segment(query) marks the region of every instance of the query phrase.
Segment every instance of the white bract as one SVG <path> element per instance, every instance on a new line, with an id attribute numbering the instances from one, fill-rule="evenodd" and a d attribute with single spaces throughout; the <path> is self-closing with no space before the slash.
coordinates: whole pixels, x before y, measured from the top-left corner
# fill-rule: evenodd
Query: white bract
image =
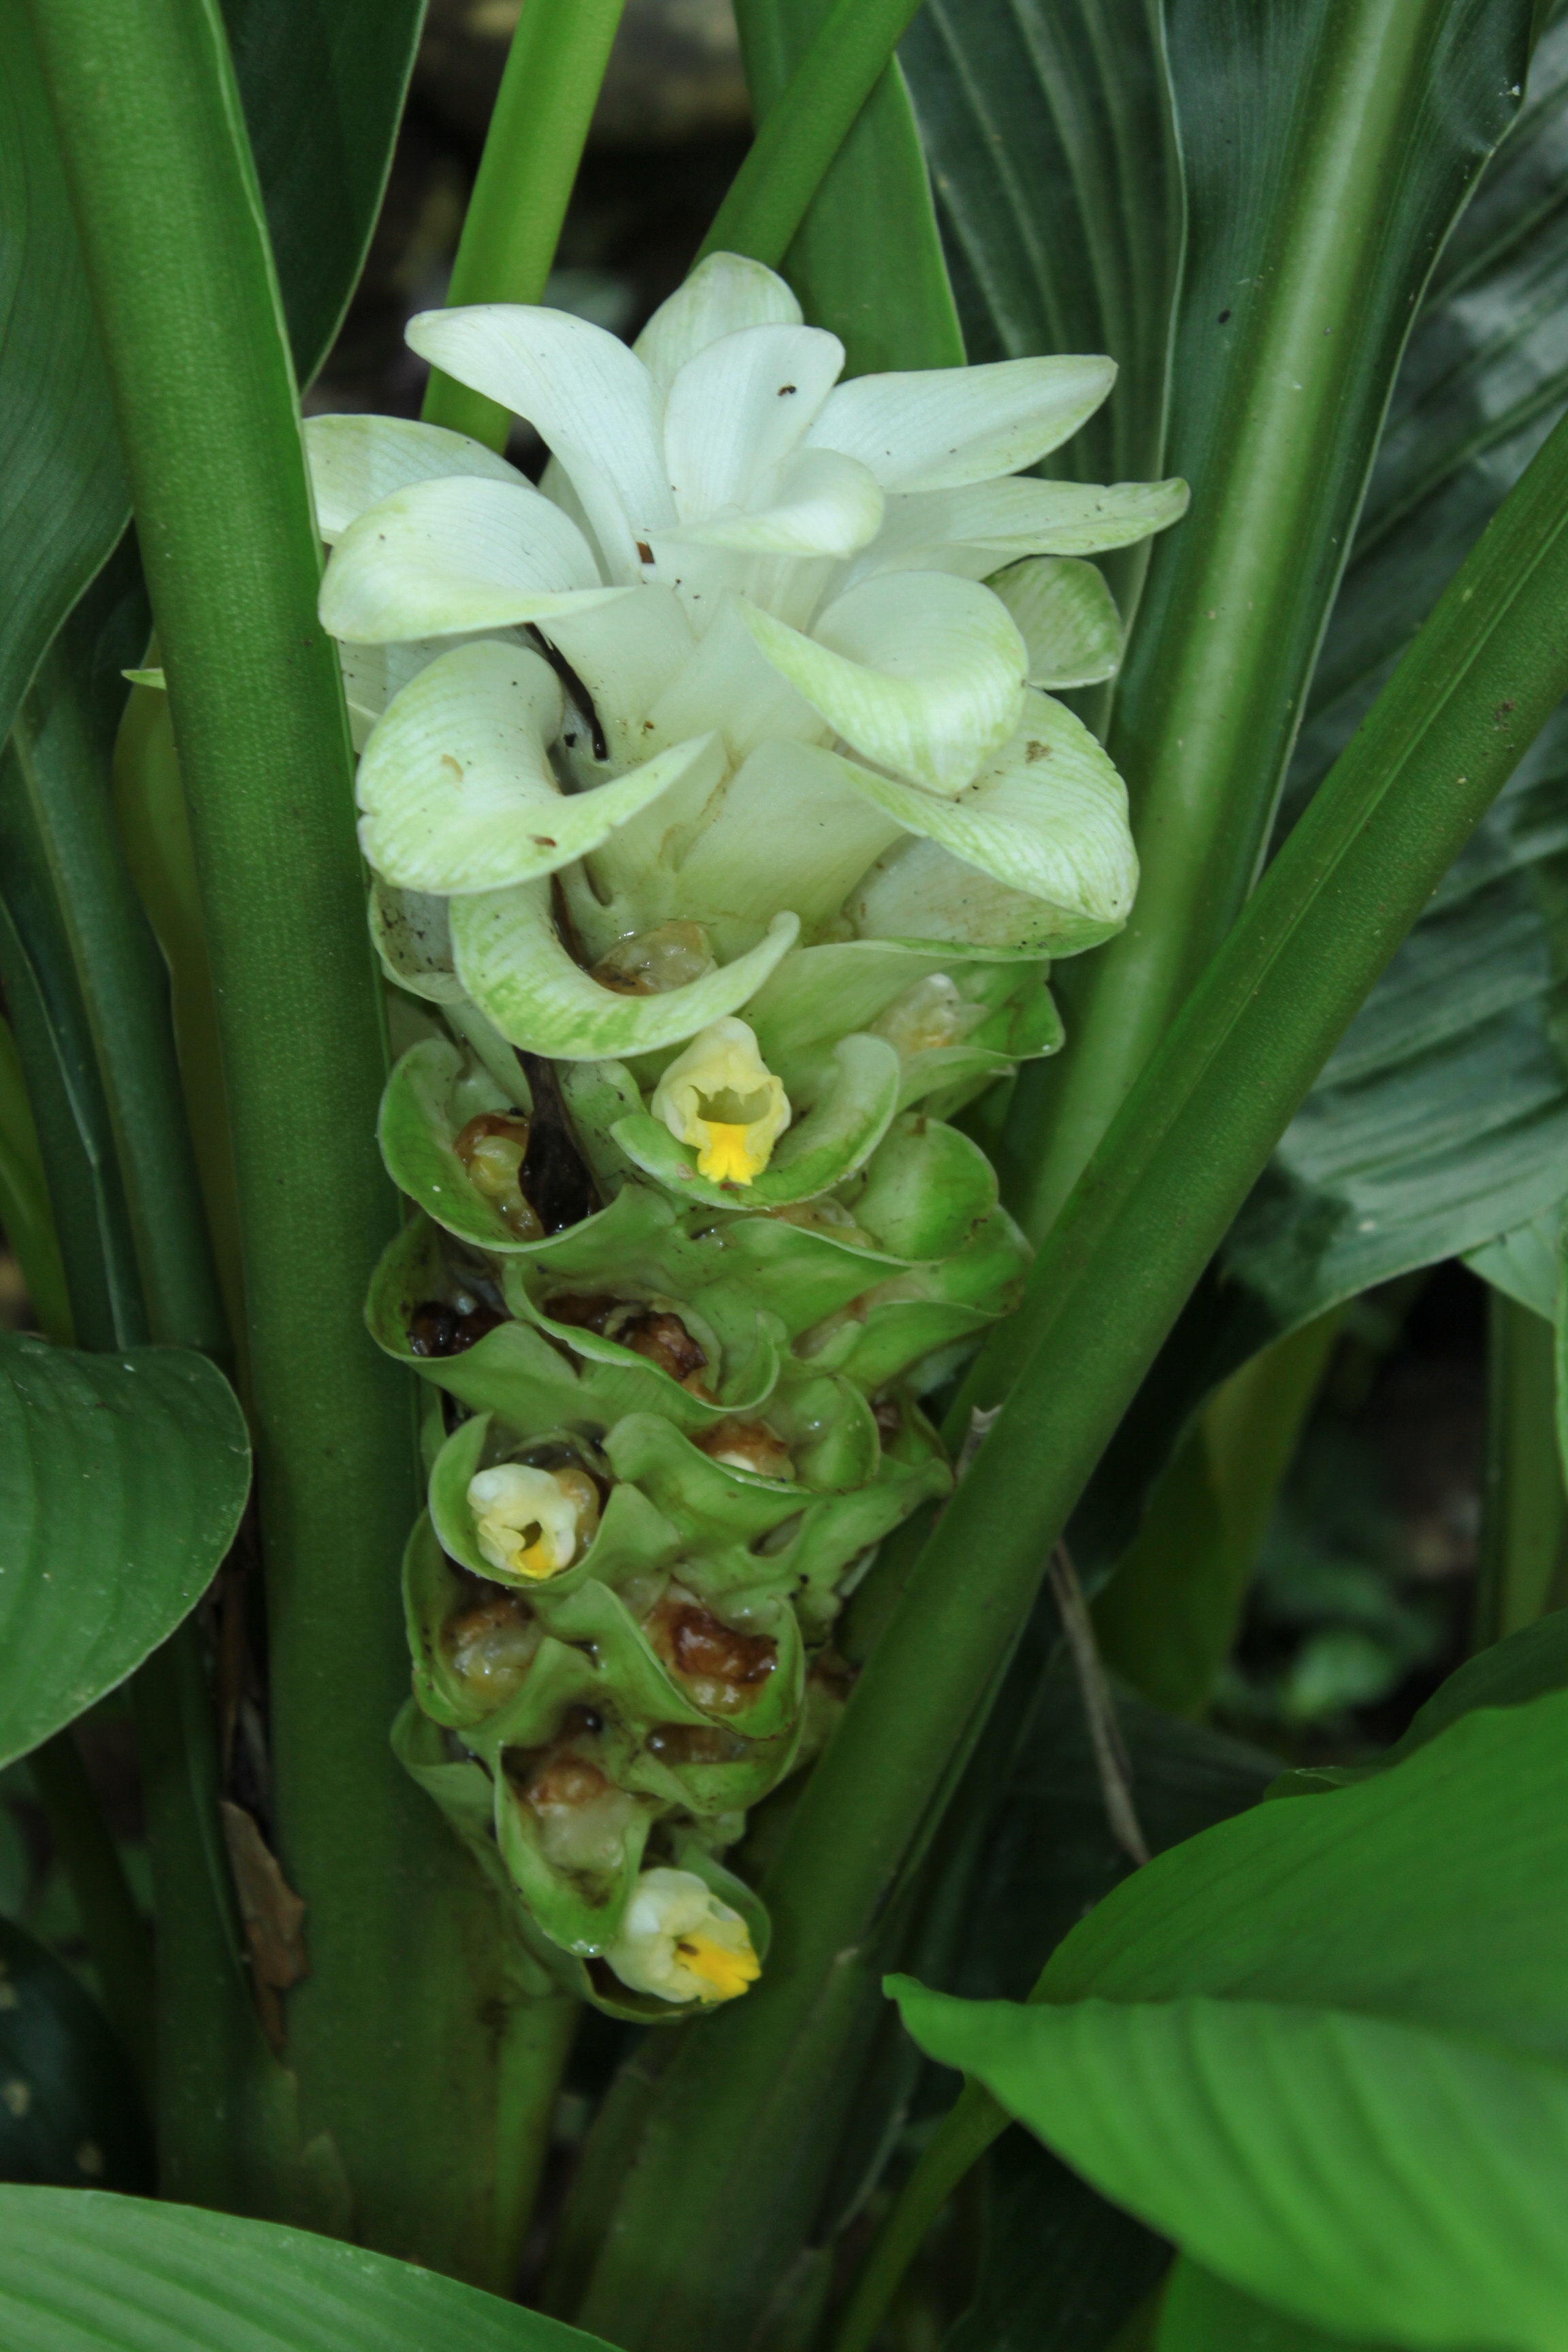
<path id="1" fill-rule="evenodd" d="M 721 1903 L 696 1874 L 666 1866 L 642 1870 L 624 1913 L 619 1933 L 604 1956 L 617 1977 L 629 1987 L 672 2001 L 713 2003 L 742 1995 L 762 1972 L 746 1925 L 737 1912 Z"/>
<path id="2" fill-rule="evenodd" d="M 876 957 L 800 1066 L 805 1098 L 793 1106 L 772 1074 L 686 1087 L 676 1061 L 650 1108 L 716 1181 L 748 1185 L 832 1070 L 830 1046 L 884 1009 L 889 942 L 934 944 L 960 960 L 1076 953 L 1121 927 L 1138 875 L 1121 779 L 1093 736 L 1045 690 L 1109 677 L 1120 652 L 1120 621 L 1089 553 L 1142 538 L 1182 514 L 1184 484 L 1083 486 L 1020 475 L 1072 434 L 1106 397 L 1115 372 L 1108 359 L 1066 357 L 842 381 L 837 339 L 805 324 L 784 281 L 752 261 L 715 255 L 658 310 L 632 350 L 583 320 L 544 309 L 491 305 L 416 317 L 408 340 L 429 362 L 530 421 L 552 452 L 540 489 L 486 449 L 438 427 L 358 416 L 310 419 L 306 433 L 322 533 L 334 542 L 321 598 L 323 625 L 341 641 L 358 739 L 361 844 L 376 876 L 375 933 L 395 979 L 447 1006 L 468 1001 L 512 1045 L 562 1060 L 668 1055 L 693 1038 L 755 1040 L 741 1012 L 791 1002 L 793 961 L 829 946 Z"/>

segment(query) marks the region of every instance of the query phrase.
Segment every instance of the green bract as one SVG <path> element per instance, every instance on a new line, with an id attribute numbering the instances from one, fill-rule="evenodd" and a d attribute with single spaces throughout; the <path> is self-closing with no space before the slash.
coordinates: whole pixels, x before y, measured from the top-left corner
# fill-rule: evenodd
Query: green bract
<path id="1" fill-rule="evenodd" d="M 387 1086 L 379 1136 L 390 1171 L 420 1212 L 383 1260 L 368 1309 L 374 1336 L 442 1392 L 431 1426 L 429 1504 L 405 1568 L 416 1699 L 398 1727 L 399 1753 L 516 1903 L 521 1943 L 557 1981 L 622 2013 L 665 2017 L 744 1991 L 766 1947 L 761 1907 L 721 1862 L 752 1805 L 805 1761 L 830 1730 L 847 1674 L 828 1644 L 844 1593 L 888 1532 L 952 1479 L 921 1402 L 1017 1297 L 1026 1254 L 983 1152 L 951 1119 L 997 1076 L 1060 1045 L 1047 959 L 1091 947 L 1126 921 L 1137 879 L 1121 782 L 1095 739 L 1042 688 L 1103 679 L 1117 662 L 1121 623 L 1089 553 L 1146 536 L 1183 512 L 1182 483 L 1089 488 L 1021 476 L 1094 411 L 1114 373 L 1101 359 L 1036 360 L 837 383 L 844 351 L 760 264 L 718 254 L 649 322 L 634 352 L 575 317 L 502 305 L 422 316 L 409 339 L 437 366 L 531 421 L 552 451 L 541 488 L 459 435 L 388 419 L 317 417 L 306 427 L 328 562 L 321 614 L 343 647 L 375 940 L 414 1037 Z"/>

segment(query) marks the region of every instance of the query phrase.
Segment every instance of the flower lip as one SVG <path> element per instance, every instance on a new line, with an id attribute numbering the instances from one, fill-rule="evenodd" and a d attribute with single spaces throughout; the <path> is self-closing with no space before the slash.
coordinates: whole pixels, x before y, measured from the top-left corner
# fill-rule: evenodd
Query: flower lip
<path id="1" fill-rule="evenodd" d="M 791 1123 L 792 1110 L 782 1081 L 763 1063 L 753 1030 L 738 1017 L 726 1017 L 706 1027 L 662 1075 L 651 1101 L 652 1115 L 663 1120 L 679 1141 L 699 1149 L 698 1173 L 710 1181 L 749 1184 L 767 1165 L 776 1140 Z"/>
<path id="2" fill-rule="evenodd" d="M 552 1471 L 513 1462 L 477 1473 L 468 1485 L 467 1500 L 474 1515 L 479 1549 L 494 1569 L 539 1582 L 569 1568 L 591 1540 L 598 1521 L 598 1493 L 585 1472 L 570 1467 Z"/>
<path id="3" fill-rule="evenodd" d="M 643 1870 L 624 1913 L 619 1933 L 604 1956 L 616 1974 L 631 1988 L 673 2001 L 717 2002 L 741 1996 L 761 1974 L 761 1966 L 742 1915 L 721 1902 L 695 1873 L 664 1866 Z"/>

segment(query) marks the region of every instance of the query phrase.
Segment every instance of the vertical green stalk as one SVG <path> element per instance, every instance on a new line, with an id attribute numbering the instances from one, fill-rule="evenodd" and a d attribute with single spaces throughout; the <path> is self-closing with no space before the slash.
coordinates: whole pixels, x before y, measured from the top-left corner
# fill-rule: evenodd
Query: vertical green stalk
<path id="1" fill-rule="evenodd" d="M 1568 1597 L 1568 1494 L 1555 1439 L 1556 1393 L 1553 1326 L 1531 1309 L 1493 1289 L 1489 1301 L 1488 1452 L 1480 1570 L 1474 1632 L 1475 1646 L 1484 1647 L 1521 1630 Z"/>
<path id="2" fill-rule="evenodd" d="M 625 0 L 522 0 L 455 263 L 447 299 L 452 305 L 482 302 L 539 303 L 542 296 Z M 426 420 L 466 433 L 499 451 L 504 446 L 511 418 L 501 405 L 434 371 L 422 409 Z"/>
<path id="3" fill-rule="evenodd" d="M 718 250 L 742 253 L 778 268 L 840 148 L 892 58 L 896 45 L 923 0 L 835 0 L 782 96 L 769 112 L 704 241 L 699 257 Z"/>
<path id="4" fill-rule="evenodd" d="M 957 1486 L 795 1809 L 764 1888 L 776 1929 L 766 1978 L 755 1993 L 687 2037 L 665 2079 L 578 2323 L 643 2352 L 688 2352 L 748 2333 L 766 2295 L 772 2207 L 786 2166 L 831 2113 L 845 2071 L 848 1990 L 872 1950 L 883 1906 L 939 1801 L 943 1779 L 1037 1585 L 1044 1561 L 1171 1325 L 1299 1102 L 1395 948 L 1567 686 L 1568 423 L 1559 426 L 1493 520 L 1248 905 L 1128 1102 L 1032 1270 L 1019 1318 L 1037 1339 L 972 1469 Z"/>
<path id="5" fill-rule="evenodd" d="M 1071 1050 L 1023 1073 L 1009 1129 L 1011 1203 L 1037 1243 L 1254 885 L 1404 341 L 1443 236 L 1509 117 L 1525 72 L 1528 10 L 1490 5 L 1493 29 L 1472 20 L 1463 38 L 1497 44 L 1499 89 L 1478 96 L 1451 0 L 1257 0 L 1243 30 L 1193 9 L 1171 25 L 1191 215 L 1186 289 L 1173 352 L 1173 413 L 1165 462 L 1193 481 L 1193 510 L 1152 551 L 1136 631 L 1115 697 L 1108 746 L 1131 793 L 1142 873 L 1135 912 L 1123 936 L 1060 975 Z M 1297 43 L 1269 131 L 1281 144 L 1251 162 L 1250 204 L 1237 208 L 1235 148 L 1248 126 L 1215 117 L 1214 78 L 1236 69 L 1235 43 L 1254 71 L 1285 72 L 1280 39 Z"/>
<path id="6" fill-rule="evenodd" d="M 267 1578 L 276 1836 L 284 1872 L 304 1898 L 310 1978 L 289 2000 L 287 2063 L 297 2082 L 302 2155 L 296 2179 L 271 2182 L 265 2202 L 494 2284 L 509 2277 L 520 2217 L 497 2212 L 499 2103 L 515 2011 L 501 1974 L 491 1898 L 389 1752 L 387 1728 L 407 1683 L 396 1566 L 416 1498 L 410 1387 L 364 1336 L 361 1307 L 371 1268 L 397 1220 L 373 1140 L 384 1052 L 353 836 L 348 739 L 335 653 L 314 619 L 320 561 L 289 355 L 258 190 L 220 16 L 213 0 L 37 0 L 32 15 L 110 373 L 190 808 L 236 1141 Z"/>
<path id="7" fill-rule="evenodd" d="M 843 141 L 784 260 L 783 268 L 811 322 L 838 333 L 847 347 L 847 373 L 962 364 L 964 352 L 920 140 L 897 58 L 889 65 Z M 763 130 L 829 14 L 833 0 L 736 0 L 735 11 L 753 113 Z"/>
<path id="8" fill-rule="evenodd" d="M 70 1308 L 63 1263 L 51 1212 L 37 1132 L 26 1087 L 18 1050 L 9 1024 L 0 1019 L 0 1224 L 18 1262 L 39 1327 L 51 1339 L 68 1346 L 72 1337 Z"/>

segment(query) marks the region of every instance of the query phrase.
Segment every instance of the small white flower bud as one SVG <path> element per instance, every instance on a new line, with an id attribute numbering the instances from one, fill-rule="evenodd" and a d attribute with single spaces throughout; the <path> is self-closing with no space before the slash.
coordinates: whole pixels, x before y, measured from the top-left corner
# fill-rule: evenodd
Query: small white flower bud
<path id="1" fill-rule="evenodd" d="M 744 1919 L 719 1900 L 695 1873 L 658 1866 L 642 1872 L 625 1912 L 619 1935 L 604 1956 L 617 1977 L 629 1987 L 673 2001 L 719 2002 L 742 1995 L 762 1972 Z"/>
<path id="2" fill-rule="evenodd" d="M 587 1474 L 573 1466 L 552 1471 L 508 1462 L 477 1474 L 469 1482 L 466 1497 L 475 1517 L 478 1543 L 485 1558 L 497 1569 L 532 1580 L 542 1580 L 568 1568 L 592 1539 L 598 1519 L 598 1494 Z"/>

